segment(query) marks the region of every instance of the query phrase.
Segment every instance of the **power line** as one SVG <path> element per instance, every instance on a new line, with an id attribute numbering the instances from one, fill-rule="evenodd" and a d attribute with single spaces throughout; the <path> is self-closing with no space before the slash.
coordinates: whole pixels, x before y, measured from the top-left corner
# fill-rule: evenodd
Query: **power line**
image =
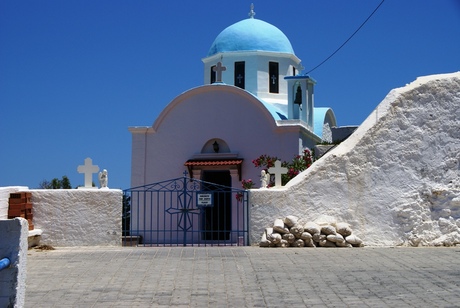
<path id="1" fill-rule="evenodd" d="M 312 69 L 307 72 L 306 71 L 306 75 L 313 71 L 329 60 L 331 58 L 343 47 L 348 43 L 351 39 L 367 22 L 374 14 L 380 7 L 384 2 L 386 0 L 382 0 L 380 3 L 374 10 L 367 18 L 358 28 L 342 45 L 338 48 L 328 57 L 319 64 Z"/>

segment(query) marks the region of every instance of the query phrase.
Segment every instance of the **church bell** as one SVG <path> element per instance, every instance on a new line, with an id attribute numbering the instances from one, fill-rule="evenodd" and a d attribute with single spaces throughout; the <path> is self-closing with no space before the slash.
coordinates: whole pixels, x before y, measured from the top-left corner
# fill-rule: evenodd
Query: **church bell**
<path id="1" fill-rule="evenodd" d="M 300 106 L 302 103 L 302 91 L 300 85 L 297 87 L 294 103 L 295 104 Z"/>

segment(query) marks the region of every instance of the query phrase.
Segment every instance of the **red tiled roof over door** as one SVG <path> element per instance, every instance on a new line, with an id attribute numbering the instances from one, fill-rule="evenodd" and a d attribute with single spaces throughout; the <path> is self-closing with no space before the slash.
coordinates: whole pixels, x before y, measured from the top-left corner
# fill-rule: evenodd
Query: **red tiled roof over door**
<path id="1" fill-rule="evenodd" d="M 189 160 L 183 165 L 188 166 L 216 166 L 235 165 L 239 165 L 244 161 L 241 159 L 229 159 L 227 160 Z"/>
<path id="2" fill-rule="evenodd" d="M 193 173 L 192 171 L 194 167 L 216 166 L 236 166 L 237 168 L 240 180 L 241 180 L 241 165 L 243 161 L 243 159 L 232 159 L 208 160 L 192 159 L 185 162 L 184 165 L 188 167 L 190 176 L 193 178 Z"/>

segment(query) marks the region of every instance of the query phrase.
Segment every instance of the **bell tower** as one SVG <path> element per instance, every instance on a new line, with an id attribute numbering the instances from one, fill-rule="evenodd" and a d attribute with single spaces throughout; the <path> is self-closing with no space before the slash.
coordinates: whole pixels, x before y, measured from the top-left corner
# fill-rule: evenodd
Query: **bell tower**
<path id="1" fill-rule="evenodd" d="M 306 75 L 298 75 L 296 76 L 288 76 L 284 78 L 287 82 L 288 92 L 288 119 L 299 119 L 305 122 L 309 127 L 313 128 L 314 118 L 313 120 L 314 97 L 314 86 L 317 82 L 315 80 Z"/>

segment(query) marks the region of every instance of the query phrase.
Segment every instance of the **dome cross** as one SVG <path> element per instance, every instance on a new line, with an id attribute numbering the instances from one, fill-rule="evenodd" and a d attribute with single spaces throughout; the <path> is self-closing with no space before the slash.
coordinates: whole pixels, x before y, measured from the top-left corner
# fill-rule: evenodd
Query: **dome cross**
<path id="1" fill-rule="evenodd" d="M 250 18 L 255 18 L 253 17 L 257 14 L 254 12 L 254 5 L 252 2 L 250 6 L 250 11 L 248 15 Z"/>
<path id="2" fill-rule="evenodd" d="M 222 82 L 222 72 L 225 71 L 226 71 L 226 67 L 222 65 L 221 61 L 220 63 L 219 61 L 215 67 L 213 67 L 213 71 L 216 72 L 216 82 Z"/>

